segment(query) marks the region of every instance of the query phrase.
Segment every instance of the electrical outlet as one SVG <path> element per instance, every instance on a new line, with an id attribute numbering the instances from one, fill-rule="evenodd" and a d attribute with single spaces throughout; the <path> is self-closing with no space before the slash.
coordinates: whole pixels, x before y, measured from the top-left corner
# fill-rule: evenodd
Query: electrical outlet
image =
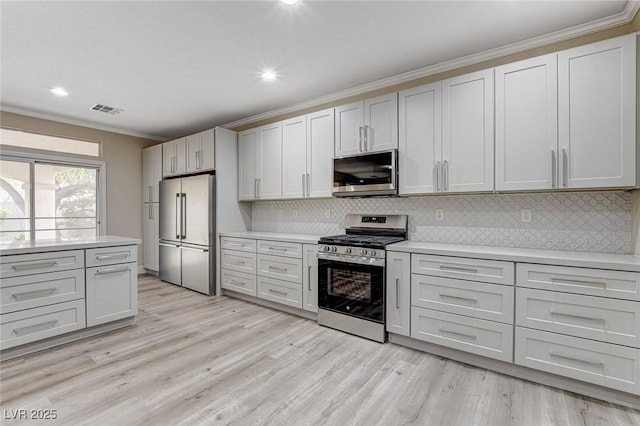
<path id="1" fill-rule="evenodd" d="M 292 217 L 294 217 L 294 218 L 298 217 L 298 214 L 297 209 L 293 209 L 292 212 Z"/>
<path id="2" fill-rule="evenodd" d="M 325 218 L 331 218 L 331 210 L 330 208 L 326 208 L 325 211 Z"/>
<path id="3" fill-rule="evenodd" d="M 444 218 L 444 213 L 443 209 L 439 208 L 435 210 L 435 219 L 439 221 L 443 220 Z"/>
<path id="4" fill-rule="evenodd" d="M 521 222 L 523 222 L 528 223 L 532 221 L 532 210 L 530 209 L 521 209 L 520 212 L 521 218 Z"/>

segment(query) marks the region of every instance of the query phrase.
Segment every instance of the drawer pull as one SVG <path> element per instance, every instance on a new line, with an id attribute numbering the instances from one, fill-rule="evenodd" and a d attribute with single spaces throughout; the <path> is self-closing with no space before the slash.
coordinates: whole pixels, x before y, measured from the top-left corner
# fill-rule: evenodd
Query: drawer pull
<path id="1" fill-rule="evenodd" d="M 441 333 L 445 333 L 463 336 L 472 339 L 477 339 L 476 335 L 472 333 L 466 333 L 449 329 L 445 328 L 441 326 L 440 328 L 439 326 L 439 330 Z"/>
<path id="2" fill-rule="evenodd" d="M 107 260 L 124 258 L 128 258 L 130 253 L 126 252 L 128 253 L 107 254 L 103 255 L 96 255 L 96 260 L 100 261 Z"/>
<path id="3" fill-rule="evenodd" d="M 49 329 L 54 327 L 58 322 L 57 318 L 53 320 L 42 323 L 36 324 L 24 327 L 18 328 L 13 329 L 13 333 L 17 336 L 25 335 L 28 334 Z"/>
<path id="4" fill-rule="evenodd" d="M 243 286 L 246 286 L 246 283 L 234 280 L 232 280 L 228 281 L 232 284 Z"/>
<path id="5" fill-rule="evenodd" d="M 57 261 L 49 261 L 47 262 L 42 262 L 32 263 L 17 265 L 12 265 L 12 269 L 16 271 L 22 271 L 34 269 L 39 269 L 52 267 L 57 265 Z"/>
<path id="6" fill-rule="evenodd" d="M 606 282 L 598 281 L 592 281 L 575 279 L 552 277 L 550 282 L 554 283 L 574 285 L 586 285 L 604 287 L 606 288 Z"/>
<path id="7" fill-rule="evenodd" d="M 439 268 L 444 271 L 460 272 L 476 274 L 478 273 L 478 269 L 459 267 L 455 266 L 443 265 L 439 265 Z"/>
<path id="8" fill-rule="evenodd" d="M 552 357 L 568 360 L 581 363 L 595 366 L 604 367 L 604 363 L 599 361 L 587 360 L 554 352 L 550 352 L 549 354 L 551 358 Z"/>
<path id="9" fill-rule="evenodd" d="M 125 272 L 129 270 L 128 266 L 123 268 L 112 268 L 102 269 L 96 270 L 95 275 L 103 275 L 116 273 Z"/>
<path id="10" fill-rule="evenodd" d="M 592 317 L 573 314 L 569 313 L 559 312 L 553 310 L 549 313 L 553 316 L 561 316 L 580 319 L 592 321 L 596 321 L 605 322 L 607 321 L 603 318 Z"/>
<path id="11" fill-rule="evenodd" d="M 395 290 L 396 308 L 397 310 L 400 309 L 399 292 L 399 283 L 400 279 L 396 277 L 395 282 Z"/>
<path id="12" fill-rule="evenodd" d="M 227 244 L 228 246 L 239 247 L 243 247 L 246 245 L 243 243 L 238 243 L 228 242 Z"/>
<path id="13" fill-rule="evenodd" d="M 237 265 L 242 265 L 246 264 L 246 261 L 231 261 L 228 263 L 232 264 Z"/>
<path id="14" fill-rule="evenodd" d="M 278 271 L 284 273 L 286 273 L 288 269 L 287 268 L 283 268 L 274 266 L 269 265 L 271 266 L 268 266 L 268 269 Z"/>
<path id="15" fill-rule="evenodd" d="M 271 289 L 268 289 L 269 292 L 280 295 L 285 296 L 288 294 L 285 292 L 283 292 Z"/>
<path id="16" fill-rule="evenodd" d="M 442 298 L 448 298 L 467 301 L 474 303 L 477 303 L 477 299 L 476 298 L 466 297 L 449 294 L 443 293 L 439 293 L 439 296 Z"/>
<path id="17" fill-rule="evenodd" d="M 269 246 L 268 249 L 270 250 L 282 252 L 286 252 L 287 250 L 287 248 L 283 248 L 273 247 Z"/>
<path id="18" fill-rule="evenodd" d="M 312 290 L 312 285 L 311 287 L 312 282 L 311 275 L 312 270 L 312 266 L 310 264 L 308 267 L 308 291 L 311 292 Z"/>
<path id="19" fill-rule="evenodd" d="M 55 292 L 57 288 L 47 288 L 49 289 L 44 289 L 26 292 L 17 293 L 13 293 L 12 296 L 17 301 L 32 299 L 47 296 Z"/>

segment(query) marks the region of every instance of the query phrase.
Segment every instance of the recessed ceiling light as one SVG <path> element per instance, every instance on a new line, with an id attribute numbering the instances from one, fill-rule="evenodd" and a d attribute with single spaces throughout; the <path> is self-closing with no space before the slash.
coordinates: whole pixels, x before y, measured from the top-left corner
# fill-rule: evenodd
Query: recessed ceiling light
<path id="1" fill-rule="evenodd" d="M 51 89 L 50 88 L 50 92 L 59 97 L 63 97 L 68 96 L 69 93 L 63 88 L 61 87 L 56 87 Z"/>
<path id="2" fill-rule="evenodd" d="M 279 0 L 283 3 L 287 5 L 295 5 L 300 0 Z"/>
<path id="3" fill-rule="evenodd" d="M 262 72 L 261 76 L 263 80 L 269 82 L 274 81 L 277 79 L 277 75 L 274 70 L 266 69 Z"/>

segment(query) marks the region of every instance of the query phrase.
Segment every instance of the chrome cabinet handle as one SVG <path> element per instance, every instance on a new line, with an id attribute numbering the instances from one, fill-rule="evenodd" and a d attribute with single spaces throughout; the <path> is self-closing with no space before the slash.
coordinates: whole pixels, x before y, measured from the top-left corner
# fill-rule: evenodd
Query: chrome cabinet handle
<path id="1" fill-rule="evenodd" d="M 554 357 L 568 360 L 596 366 L 604 367 L 604 363 L 600 361 L 595 361 L 583 359 L 571 356 L 565 355 L 560 353 L 550 352 L 549 355 L 550 357 Z"/>
<path id="2" fill-rule="evenodd" d="M 153 195 L 152 190 L 153 186 L 149 186 L 149 201 L 153 201 Z"/>
<path id="3" fill-rule="evenodd" d="M 562 149 L 562 183 L 563 187 L 567 187 L 568 185 L 568 154 L 566 149 Z"/>
<path id="4" fill-rule="evenodd" d="M 363 147 L 362 149 L 363 143 L 363 136 L 362 134 L 364 129 L 361 125 L 359 128 L 359 152 L 363 152 Z"/>
<path id="5" fill-rule="evenodd" d="M 579 315 L 551 310 L 549 315 L 556 316 L 560 316 L 579 319 L 591 321 L 596 321 L 605 323 L 607 321 L 603 318 L 591 317 L 587 316 Z"/>
<path id="6" fill-rule="evenodd" d="M 308 291 L 312 291 L 311 282 L 311 275 L 312 267 L 310 264 L 308 267 Z"/>
<path id="7" fill-rule="evenodd" d="M 473 339 L 477 339 L 477 335 L 472 333 L 466 333 L 450 329 L 441 326 L 440 325 L 439 330 L 441 333 L 445 333 L 463 336 L 466 337 Z"/>
<path id="8" fill-rule="evenodd" d="M 553 277 L 549 280 L 553 283 L 565 284 L 576 285 L 585 285 L 606 287 L 606 282 L 600 281 L 593 281 L 574 279 Z"/>
<path id="9" fill-rule="evenodd" d="M 261 196 L 261 190 L 260 186 L 261 182 L 261 178 L 259 178 L 255 181 L 257 181 L 256 185 L 257 189 L 257 194 L 256 198 L 260 198 Z"/>
<path id="10" fill-rule="evenodd" d="M 230 280 L 229 283 L 242 286 L 246 286 L 246 283 L 234 280 Z"/>
<path id="11" fill-rule="evenodd" d="M 246 261 L 241 261 L 235 260 L 237 261 L 230 261 L 229 264 L 236 265 L 242 265 L 246 264 Z"/>
<path id="12" fill-rule="evenodd" d="M 48 288 L 39 290 L 24 292 L 17 293 L 13 293 L 12 296 L 16 301 L 20 301 L 25 300 L 37 298 L 50 295 L 56 291 L 56 288 Z"/>
<path id="13" fill-rule="evenodd" d="M 283 272 L 283 273 L 287 271 L 289 269 L 285 268 L 277 267 L 269 265 L 268 268 L 269 269 L 271 270 Z"/>
<path id="14" fill-rule="evenodd" d="M 268 250 L 271 250 L 281 252 L 285 252 L 289 250 L 286 248 L 282 248 L 270 246 L 268 246 Z"/>
<path id="15" fill-rule="evenodd" d="M 448 160 L 444 160 L 443 163 L 442 169 L 443 179 L 443 190 L 448 192 L 449 188 L 449 169 Z"/>
<path id="16" fill-rule="evenodd" d="M 440 190 L 440 163 L 441 162 L 437 161 L 434 167 L 434 182 L 435 192 L 439 192 Z"/>
<path id="17" fill-rule="evenodd" d="M 306 181 L 307 187 L 306 194 L 308 198 L 310 195 L 310 175 L 308 172 L 306 175 Z"/>
<path id="18" fill-rule="evenodd" d="M 271 289 L 268 289 L 268 291 L 272 293 L 281 295 L 285 296 L 288 294 L 285 292 L 283 292 Z"/>
<path id="19" fill-rule="evenodd" d="M 551 150 L 551 187 L 556 189 L 557 185 L 557 167 L 556 154 L 555 150 Z"/>
<path id="20" fill-rule="evenodd" d="M 307 195 L 305 193 L 306 187 L 305 180 L 306 176 L 305 174 L 302 174 L 302 195 L 303 197 Z"/>
<path id="21" fill-rule="evenodd" d="M 439 269 L 444 271 L 459 272 L 469 273 L 478 274 L 478 269 L 460 267 L 444 265 L 439 265 Z"/>
<path id="22" fill-rule="evenodd" d="M 96 270 L 95 274 L 93 275 L 103 275 L 116 273 L 125 272 L 129 270 L 128 266 L 123 268 L 116 268 L 100 269 Z"/>
<path id="23" fill-rule="evenodd" d="M 148 219 L 151 219 L 149 220 L 153 219 L 152 214 L 152 208 L 150 205 L 148 208 L 149 213 L 148 214 Z"/>
<path id="24" fill-rule="evenodd" d="M 461 300 L 469 301 L 475 303 L 477 303 L 477 299 L 475 298 L 466 297 L 460 296 L 444 293 L 439 293 L 440 298 L 441 297 Z"/>
<path id="25" fill-rule="evenodd" d="M 101 255 L 97 255 L 95 256 L 96 260 L 100 261 L 114 259 L 125 258 L 129 257 L 129 253 L 128 252 L 126 253 L 107 254 Z"/>
<path id="26" fill-rule="evenodd" d="M 47 262 L 41 262 L 33 263 L 18 265 L 12 265 L 11 268 L 15 271 L 22 271 L 34 269 L 39 269 L 51 267 L 58 265 L 56 261 L 49 261 Z"/>
<path id="27" fill-rule="evenodd" d="M 17 336 L 28 334 L 32 332 L 41 331 L 52 328 L 55 324 L 59 323 L 57 319 L 53 320 L 28 326 L 13 329 L 13 333 Z"/>
<path id="28" fill-rule="evenodd" d="M 399 278 L 396 278 L 395 283 L 395 293 L 396 305 L 396 309 L 400 309 L 399 296 Z"/>
<path id="29" fill-rule="evenodd" d="M 257 178 L 255 178 L 254 181 L 254 198 L 257 198 Z"/>
<path id="30" fill-rule="evenodd" d="M 369 151 L 368 142 L 368 130 L 371 128 L 365 124 L 363 133 L 364 135 L 364 151 L 367 152 Z"/>

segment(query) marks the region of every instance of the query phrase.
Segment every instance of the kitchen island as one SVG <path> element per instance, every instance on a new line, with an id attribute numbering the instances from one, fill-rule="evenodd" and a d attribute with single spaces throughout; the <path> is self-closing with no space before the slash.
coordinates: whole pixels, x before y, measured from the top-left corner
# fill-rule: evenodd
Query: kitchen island
<path id="1" fill-rule="evenodd" d="M 0 359 L 4 360 L 134 324 L 137 311 L 137 246 L 141 241 L 137 239 L 114 236 L 100 236 L 86 239 L 65 240 L 16 241 L 0 245 Z"/>

